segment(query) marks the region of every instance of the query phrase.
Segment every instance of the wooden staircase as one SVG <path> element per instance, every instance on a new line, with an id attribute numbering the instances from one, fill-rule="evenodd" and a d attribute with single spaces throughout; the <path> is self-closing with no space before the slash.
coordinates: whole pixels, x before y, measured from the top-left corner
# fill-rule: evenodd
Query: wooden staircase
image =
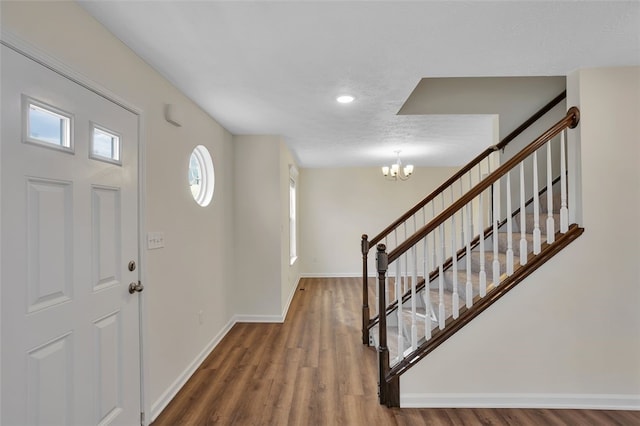
<path id="1" fill-rule="evenodd" d="M 568 222 L 567 181 L 565 131 L 578 125 L 579 113 L 576 107 L 569 109 L 566 116 L 502 165 L 489 157 L 499 151 L 514 137 L 512 133 L 500 144 L 488 149 L 371 241 L 364 234 L 361 243 L 363 258 L 363 343 L 375 346 L 379 354 L 379 403 L 399 407 L 399 377 L 567 245 L 583 233 L 583 228 Z M 371 316 L 369 306 L 368 251 L 376 243 L 377 280 L 372 296 L 376 301 L 376 311 L 384 314 Z M 562 94 L 516 130 L 522 131 L 558 103 Z M 546 154 L 546 161 L 538 161 L 538 156 Z"/>

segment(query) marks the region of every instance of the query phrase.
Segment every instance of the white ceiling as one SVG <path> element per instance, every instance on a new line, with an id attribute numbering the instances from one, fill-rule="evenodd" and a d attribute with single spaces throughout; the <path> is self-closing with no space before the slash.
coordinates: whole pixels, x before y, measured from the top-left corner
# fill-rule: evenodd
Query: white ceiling
<path id="1" fill-rule="evenodd" d="M 378 166 L 394 159 L 394 149 L 402 149 L 403 162 L 419 165 L 461 165 L 491 143 L 492 117 L 488 115 L 397 115 L 406 100 L 423 77 L 534 76 L 566 75 L 579 68 L 610 66 L 640 65 L 640 2 L 529 1 L 495 2 L 465 1 L 285 1 L 102 1 L 80 2 L 83 7 L 114 34 L 233 134 L 281 134 L 302 167 Z M 351 105 L 339 105 L 334 99 L 345 92 L 357 98 Z"/>

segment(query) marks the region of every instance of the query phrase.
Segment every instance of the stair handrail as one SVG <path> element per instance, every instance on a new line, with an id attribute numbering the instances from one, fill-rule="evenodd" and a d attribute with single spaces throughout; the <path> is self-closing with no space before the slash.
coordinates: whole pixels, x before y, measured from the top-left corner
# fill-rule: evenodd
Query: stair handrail
<path id="1" fill-rule="evenodd" d="M 369 326 L 371 322 L 368 298 L 368 254 L 371 248 L 374 247 L 394 230 L 409 219 L 421 209 L 434 200 L 461 178 L 493 153 L 500 150 L 504 150 L 507 145 L 543 116 L 550 111 L 562 101 L 566 98 L 566 89 L 537 111 L 498 143 L 486 149 L 464 166 L 462 168 L 404 214 L 393 222 L 372 239 L 370 241 L 367 234 L 362 234 L 361 239 L 362 269 L 363 282 L 362 327 L 362 338 L 363 344 L 368 344 L 369 339 L 368 332 Z"/>
<path id="2" fill-rule="evenodd" d="M 428 234 L 434 230 L 447 219 L 483 192 L 488 189 L 494 184 L 503 176 L 525 159 L 547 143 L 551 139 L 559 134 L 567 128 L 573 129 L 578 125 L 580 114 L 579 109 L 573 105 L 567 112 L 565 116 L 550 128 L 491 173 L 443 211 L 399 245 L 388 254 L 388 263 L 392 263 L 414 245 L 420 241 Z"/>

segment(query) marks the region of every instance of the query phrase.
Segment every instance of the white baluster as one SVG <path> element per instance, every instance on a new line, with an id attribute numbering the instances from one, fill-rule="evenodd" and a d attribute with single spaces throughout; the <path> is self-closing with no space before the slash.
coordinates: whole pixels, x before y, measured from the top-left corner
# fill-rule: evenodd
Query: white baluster
<path id="1" fill-rule="evenodd" d="M 493 279 L 494 286 L 498 286 L 500 282 L 500 275 L 499 248 L 499 242 L 498 229 L 500 217 L 500 208 L 499 201 L 500 195 L 498 189 L 501 182 L 497 181 L 492 185 L 493 191 L 493 212 L 492 216 L 493 228 L 493 261 L 492 265 Z"/>
<path id="2" fill-rule="evenodd" d="M 506 262 L 506 270 L 507 276 L 512 276 L 514 269 L 514 254 L 512 244 L 513 237 L 512 228 L 512 216 L 511 195 L 510 172 L 507 172 L 506 177 L 506 208 L 507 220 L 506 224 L 507 230 L 507 239 Z"/>
<path id="3" fill-rule="evenodd" d="M 412 314 L 411 323 L 411 343 L 412 351 L 417 349 L 417 343 L 418 339 L 417 332 L 416 312 L 417 308 L 416 301 L 417 270 L 417 250 L 415 245 L 411 248 L 412 254 L 412 268 L 413 266 L 411 281 L 411 316 Z"/>
<path id="4" fill-rule="evenodd" d="M 424 260 L 423 259 L 424 267 L 424 276 L 426 285 L 428 285 L 429 281 L 429 277 L 431 270 L 429 264 L 429 250 L 428 235 L 424 238 L 423 243 L 423 248 L 424 254 L 423 252 Z"/>
<path id="5" fill-rule="evenodd" d="M 487 171 L 486 175 L 490 174 L 492 170 L 492 167 L 491 167 L 493 160 L 493 151 L 492 154 L 491 152 L 487 158 Z"/>
<path id="6" fill-rule="evenodd" d="M 466 263 L 466 307 L 469 308 L 473 305 L 473 291 L 471 275 L 472 274 L 471 267 L 471 224 L 471 202 L 466 205 L 467 212 L 466 217 L 466 242 L 465 240 L 466 248 L 466 253 L 465 257 Z"/>
<path id="7" fill-rule="evenodd" d="M 566 168 L 565 133 L 565 129 L 561 133 L 561 158 L 560 162 L 561 168 L 561 176 L 560 180 L 561 186 L 561 196 L 560 219 L 560 232 L 565 234 L 568 230 L 568 221 L 567 192 L 567 182 L 566 177 L 567 173 Z"/>
<path id="8" fill-rule="evenodd" d="M 479 193 L 478 218 L 478 223 L 480 224 L 479 235 L 479 248 L 480 254 L 479 259 L 480 263 L 479 280 L 479 293 L 482 298 L 486 295 L 486 289 L 487 285 L 486 282 L 485 259 L 485 250 L 484 223 L 483 212 L 484 208 L 483 203 L 483 193 Z"/>
<path id="9" fill-rule="evenodd" d="M 427 249 L 427 238 L 425 237 L 423 241 L 423 276 L 425 280 L 425 283 L 429 284 L 428 283 L 428 270 Z M 426 206 L 423 206 L 422 208 L 423 226 L 426 225 Z"/>
<path id="10" fill-rule="evenodd" d="M 404 260 L 404 265 L 405 269 L 404 269 L 407 273 L 407 275 L 403 276 L 402 289 L 402 294 L 406 293 L 408 290 L 408 284 L 407 280 L 408 272 L 408 260 L 407 256 L 403 256 Z M 404 233 L 404 237 L 403 242 L 407 240 L 407 223 L 406 220 L 403 224 Z"/>
<path id="11" fill-rule="evenodd" d="M 380 296 L 379 291 L 380 293 L 379 285 L 374 285 L 375 289 L 375 304 L 371 309 L 374 315 L 377 314 L 379 314 L 378 310 L 379 306 L 379 298 Z M 388 302 L 387 298 L 386 300 L 385 298 L 385 304 L 389 303 Z"/>
<path id="12" fill-rule="evenodd" d="M 401 257 L 397 260 L 396 269 L 396 287 L 395 285 L 397 307 L 396 311 L 397 315 L 398 331 L 398 360 L 401 360 L 404 356 L 404 328 L 402 300 L 401 281 L 401 275 L 402 277 L 401 268 Z"/>
<path id="13" fill-rule="evenodd" d="M 473 231 L 473 207 L 472 203 L 469 203 L 469 207 L 468 214 L 467 214 L 470 218 L 468 232 L 469 230 L 469 240 L 473 239 L 474 232 Z M 471 170 L 469 173 L 469 189 L 473 188 L 472 175 Z"/>
<path id="14" fill-rule="evenodd" d="M 424 302 L 425 306 L 425 316 L 424 320 L 425 328 L 425 339 L 428 340 L 431 338 L 431 312 L 430 289 L 429 274 L 425 272 Z M 428 235 L 424 240 L 424 251 L 425 267 L 427 267 L 429 257 L 427 252 L 428 242 Z"/>
<path id="15" fill-rule="evenodd" d="M 458 280 L 458 264 L 457 255 L 456 232 L 455 233 L 456 228 L 455 213 L 451 218 L 452 223 L 451 227 L 452 252 L 452 263 L 453 281 L 452 279 L 453 287 L 453 302 L 452 300 L 453 317 L 454 319 L 458 318 L 459 314 L 459 303 Z"/>
<path id="16" fill-rule="evenodd" d="M 491 153 L 493 168 L 488 172 L 490 173 L 494 171 L 499 167 L 500 163 L 500 151 L 493 151 L 492 155 Z"/>
<path id="17" fill-rule="evenodd" d="M 461 238 L 460 243 L 461 241 L 461 247 L 464 246 L 466 240 L 465 237 L 466 228 L 465 223 L 465 215 L 464 210 L 463 208 L 460 212 L 461 224 L 460 233 L 461 231 Z M 460 198 L 464 195 L 463 180 L 462 176 L 460 179 Z"/>
<path id="18" fill-rule="evenodd" d="M 520 245 L 520 265 L 526 265 L 527 262 L 528 252 L 526 234 L 526 215 L 525 211 L 526 205 L 525 196 L 526 198 L 525 186 L 524 161 L 520 163 L 520 230 L 521 234 Z"/>
<path id="19" fill-rule="evenodd" d="M 394 228 L 394 247 L 395 249 L 398 245 L 397 226 L 396 228 Z"/>
<path id="20" fill-rule="evenodd" d="M 547 141 L 547 188 L 546 192 L 547 196 L 547 215 L 546 226 L 547 242 L 550 244 L 555 241 L 555 226 L 553 214 L 553 191 L 552 164 L 551 141 Z"/>
<path id="21" fill-rule="evenodd" d="M 541 250 L 541 232 L 539 224 L 539 193 L 538 176 L 538 172 L 537 151 L 534 151 L 533 156 L 533 196 L 534 212 L 533 249 L 533 253 L 537 255 Z"/>
<path id="22" fill-rule="evenodd" d="M 432 240 L 432 252 L 433 256 L 432 269 L 429 270 L 435 270 L 437 266 L 437 254 L 436 237 L 435 232 L 431 232 Z M 432 219 L 435 218 L 435 198 L 432 203 Z"/>
<path id="23" fill-rule="evenodd" d="M 442 330 L 445 326 L 445 316 L 444 293 L 444 272 L 443 268 L 445 247 L 444 238 L 444 224 L 439 224 L 439 240 L 441 244 L 441 248 L 439 252 L 438 271 L 439 269 L 439 313 L 438 317 L 439 323 L 439 328 Z"/>
<path id="24" fill-rule="evenodd" d="M 424 288 L 424 292 L 425 314 L 424 318 L 425 336 L 425 340 L 430 340 L 432 336 L 431 328 L 432 329 L 431 309 L 430 292 L 428 288 Z"/>
<path id="25" fill-rule="evenodd" d="M 413 216 L 413 221 L 414 231 L 414 235 L 417 231 L 417 213 L 418 215 L 417 211 Z M 417 263 L 416 263 L 413 264 L 417 267 Z M 417 262 L 417 260 L 415 261 Z"/>
<path id="26" fill-rule="evenodd" d="M 440 240 L 441 247 L 443 251 L 442 256 L 442 263 L 446 257 L 447 250 L 446 247 L 446 242 L 445 238 Z M 441 194 L 442 208 L 441 212 L 445 211 L 445 192 L 444 190 Z"/>

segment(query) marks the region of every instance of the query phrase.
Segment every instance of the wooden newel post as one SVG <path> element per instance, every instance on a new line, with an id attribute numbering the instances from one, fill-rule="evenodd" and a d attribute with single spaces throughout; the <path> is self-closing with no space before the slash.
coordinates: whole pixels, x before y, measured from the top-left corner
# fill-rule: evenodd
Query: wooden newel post
<path id="1" fill-rule="evenodd" d="M 362 298 L 363 296 L 362 313 L 362 344 L 369 345 L 369 331 L 370 313 L 368 301 L 368 259 L 369 243 L 367 234 L 363 234 L 361 241 L 362 265 L 363 280 L 362 283 L 363 291 Z"/>
<path id="2" fill-rule="evenodd" d="M 573 106 L 568 110 L 568 114 L 572 115 L 572 120 L 568 127 L 573 130 L 579 124 L 580 118 L 580 111 L 578 107 L 574 106 Z"/>
<path id="3" fill-rule="evenodd" d="M 379 295 L 380 294 L 378 311 L 379 322 L 378 326 L 379 336 L 378 342 L 379 380 L 379 400 L 381 404 L 387 404 L 388 392 L 388 387 L 385 378 L 390 369 L 389 364 L 389 353 L 387 345 L 386 310 L 386 301 L 384 295 L 385 280 L 388 267 L 388 256 L 386 252 L 386 246 L 380 243 L 377 247 L 376 260 L 378 276 Z"/>

